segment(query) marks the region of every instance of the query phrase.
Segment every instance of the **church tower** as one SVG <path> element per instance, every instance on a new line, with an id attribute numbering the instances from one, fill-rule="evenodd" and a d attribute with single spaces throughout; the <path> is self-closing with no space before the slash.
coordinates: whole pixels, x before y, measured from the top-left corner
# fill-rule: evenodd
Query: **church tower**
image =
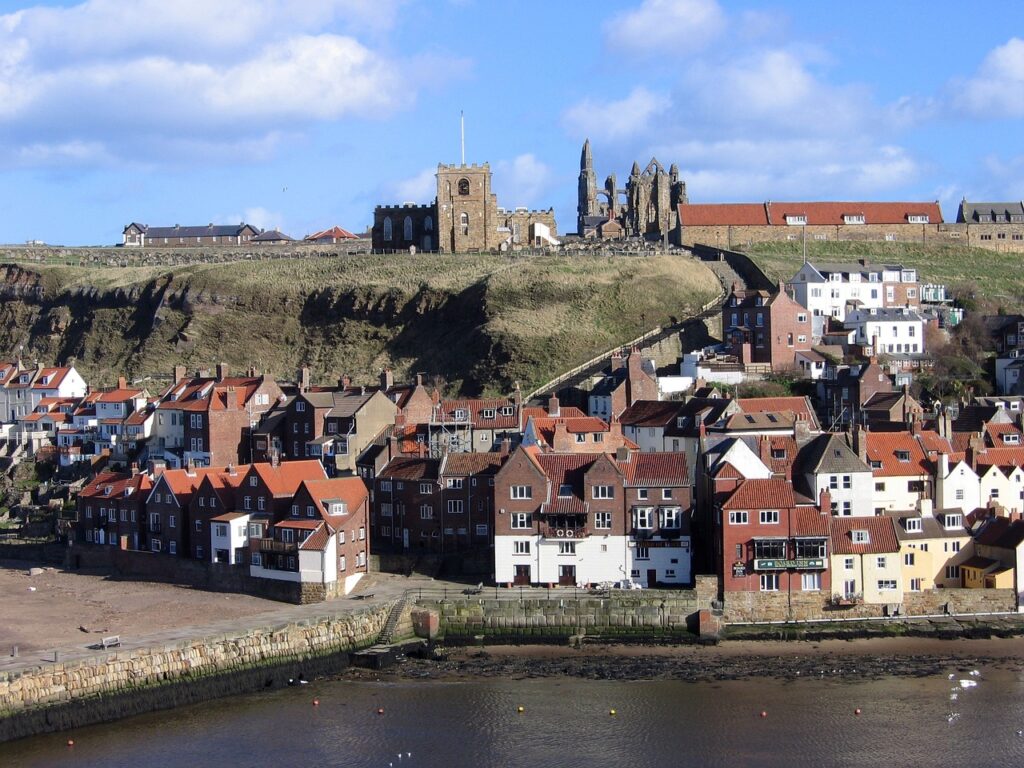
<path id="1" fill-rule="evenodd" d="M 589 139 L 586 139 L 581 152 L 580 170 L 578 186 L 578 233 L 582 238 L 585 227 L 585 217 L 600 215 L 597 192 L 597 182 L 592 160 L 591 149 Z"/>

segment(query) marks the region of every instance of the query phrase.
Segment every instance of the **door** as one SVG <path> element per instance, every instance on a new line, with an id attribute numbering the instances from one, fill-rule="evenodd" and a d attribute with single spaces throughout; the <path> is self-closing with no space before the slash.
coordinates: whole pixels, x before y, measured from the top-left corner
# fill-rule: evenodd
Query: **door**
<path id="1" fill-rule="evenodd" d="M 559 565 L 559 585 L 566 586 L 576 586 L 576 567 L 573 565 Z"/>
<path id="2" fill-rule="evenodd" d="M 408 550 L 409 547 L 409 529 L 404 527 L 403 532 L 403 547 Z"/>
<path id="3" fill-rule="evenodd" d="M 657 586 L 657 569 L 647 569 L 647 588 L 653 588 Z"/>
<path id="4" fill-rule="evenodd" d="M 514 566 L 514 577 L 513 584 L 520 586 L 528 586 L 531 582 L 530 575 L 531 567 L 527 564 L 519 564 Z"/>

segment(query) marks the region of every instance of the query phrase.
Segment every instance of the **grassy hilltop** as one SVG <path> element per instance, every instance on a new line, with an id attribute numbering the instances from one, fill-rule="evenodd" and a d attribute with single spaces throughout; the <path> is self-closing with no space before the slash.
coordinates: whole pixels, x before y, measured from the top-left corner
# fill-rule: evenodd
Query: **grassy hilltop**
<path id="1" fill-rule="evenodd" d="M 719 293 L 719 283 L 704 265 L 680 255 L 654 257 L 437 255 L 363 256 L 237 262 L 173 267 L 89 267 L 0 265 L 0 350 L 9 353 L 23 343 L 26 356 L 47 360 L 76 358 L 76 364 L 97 383 L 109 382 L 121 371 L 133 376 L 167 372 L 176 363 L 206 368 L 223 359 L 236 371 L 254 364 L 280 377 L 292 377 L 298 365 L 311 364 L 316 378 L 326 380 L 344 373 L 368 384 L 382 366 L 390 365 L 401 380 L 418 371 L 443 376 L 453 393 L 508 392 L 517 379 L 526 390 L 640 332 L 687 315 Z"/>
<path id="2" fill-rule="evenodd" d="M 950 290 L 973 284 L 977 286 L 978 297 L 996 306 L 1012 307 L 1024 304 L 1024 259 L 1021 254 L 999 253 L 983 249 L 949 245 L 927 245 L 898 242 L 807 241 L 808 260 L 851 262 L 864 257 L 871 263 L 901 264 L 918 269 L 921 281 L 945 284 Z M 756 243 L 739 249 L 748 254 L 771 278 L 789 280 L 803 263 L 803 245 L 798 241 Z"/>

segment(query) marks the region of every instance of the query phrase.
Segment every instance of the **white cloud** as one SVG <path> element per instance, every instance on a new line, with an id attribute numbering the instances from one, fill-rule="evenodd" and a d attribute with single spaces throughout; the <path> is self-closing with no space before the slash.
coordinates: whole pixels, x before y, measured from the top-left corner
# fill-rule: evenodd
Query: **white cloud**
<path id="1" fill-rule="evenodd" d="M 613 16 L 604 26 L 604 32 L 607 43 L 612 49 L 644 57 L 662 56 L 666 55 L 683 56 L 709 44 L 721 34 L 725 27 L 726 19 L 716 0 L 644 0 L 638 8 Z"/>
<path id="2" fill-rule="evenodd" d="M 425 204 L 433 201 L 437 194 L 436 175 L 436 166 L 424 169 L 414 176 L 399 181 L 387 187 L 385 200 L 388 204 L 410 202 L 421 204 Z"/>
<path id="3" fill-rule="evenodd" d="M 157 158 L 175 159 L 174 148 L 211 145 L 236 158 L 247 148 L 270 150 L 284 136 L 301 132 L 315 122 L 387 115 L 415 101 L 417 87 L 404 76 L 407 63 L 386 57 L 341 30 L 358 29 L 360 34 L 391 25 L 398 0 L 217 0 L 133 0 L 90 0 L 67 8 L 38 7 L 0 16 L 0 162 L 14 158 L 59 163 L 67 147 L 91 147 L 94 159 L 144 162 Z M 431 59 L 416 61 L 419 82 L 426 82 Z"/>
<path id="4" fill-rule="evenodd" d="M 508 208 L 520 206 L 535 207 L 551 207 L 551 202 L 542 200 L 543 194 L 550 188 L 552 181 L 552 172 L 549 166 L 535 157 L 531 152 L 515 157 L 512 161 L 503 160 L 495 164 L 493 176 L 493 185 L 497 194 L 499 205 Z"/>
<path id="5" fill-rule="evenodd" d="M 280 213 L 270 211 L 265 208 L 256 206 L 246 209 L 241 220 L 253 225 L 261 229 L 277 229 L 286 232 L 284 218 Z"/>
<path id="6" fill-rule="evenodd" d="M 1000 118 L 1004 117 L 1015 118 L 1024 117 L 1024 40 L 1014 36 L 1007 42 L 989 52 L 974 75 L 963 81 L 954 82 L 951 87 L 956 91 L 952 101 L 961 109 L 977 117 Z"/>
<path id="7" fill-rule="evenodd" d="M 671 104 L 669 97 L 651 91 L 639 85 L 632 90 L 628 96 L 621 100 L 600 102 L 590 99 L 585 99 L 570 107 L 563 114 L 562 123 L 572 136 L 588 136 L 597 140 L 618 141 L 643 133 L 648 129 L 652 119 L 665 111 Z"/>

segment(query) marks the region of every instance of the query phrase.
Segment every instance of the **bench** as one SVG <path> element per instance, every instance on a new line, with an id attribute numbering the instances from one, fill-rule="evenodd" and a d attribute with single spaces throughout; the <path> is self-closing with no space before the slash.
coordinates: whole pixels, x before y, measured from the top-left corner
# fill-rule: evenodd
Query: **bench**
<path id="1" fill-rule="evenodd" d="M 365 600 L 370 599 L 374 597 L 374 593 L 366 593 L 362 594 L 353 595 L 351 599 L 358 600 Z"/>
<path id="2" fill-rule="evenodd" d="M 102 638 L 100 643 L 100 647 L 105 650 L 114 647 L 120 647 L 121 643 L 120 639 L 118 635 Z"/>

